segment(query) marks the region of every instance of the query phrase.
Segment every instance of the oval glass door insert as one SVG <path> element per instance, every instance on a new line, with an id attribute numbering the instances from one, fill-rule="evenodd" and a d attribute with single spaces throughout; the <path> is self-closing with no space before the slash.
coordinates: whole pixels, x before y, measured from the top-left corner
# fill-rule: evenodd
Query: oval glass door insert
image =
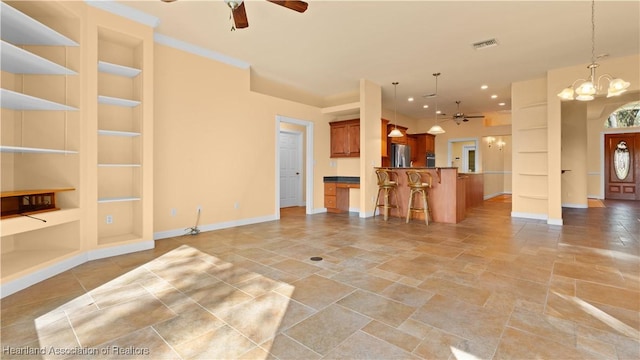
<path id="1" fill-rule="evenodd" d="M 616 149 L 613 155 L 614 157 L 614 166 L 616 175 L 618 179 L 623 180 L 627 177 L 630 167 L 630 155 L 628 150 L 626 141 L 620 141 L 617 145 Z"/>

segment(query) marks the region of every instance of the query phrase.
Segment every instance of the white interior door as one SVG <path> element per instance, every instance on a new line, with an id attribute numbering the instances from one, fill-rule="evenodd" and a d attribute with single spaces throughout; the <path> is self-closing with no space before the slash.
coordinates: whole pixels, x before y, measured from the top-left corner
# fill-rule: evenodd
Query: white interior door
<path id="1" fill-rule="evenodd" d="M 302 133 L 280 131 L 280 207 L 302 206 Z"/>

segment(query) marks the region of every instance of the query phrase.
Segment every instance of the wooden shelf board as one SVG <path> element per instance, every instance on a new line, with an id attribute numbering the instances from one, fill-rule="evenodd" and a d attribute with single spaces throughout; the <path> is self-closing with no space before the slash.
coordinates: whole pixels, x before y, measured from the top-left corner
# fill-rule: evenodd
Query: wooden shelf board
<path id="1" fill-rule="evenodd" d="M 26 147 L 4 146 L 0 146 L 0 152 L 9 153 L 22 153 L 45 154 L 77 154 L 77 151 L 65 150 L 52 149 L 36 148 Z"/>
<path id="2" fill-rule="evenodd" d="M 22 190 L 4 191 L 0 192 L 0 197 L 2 198 L 16 196 L 30 195 L 34 195 L 50 193 L 55 192 L 53 193 L 68 191 L 72 191 L 76 188 L 68 187 L 66 188 L 60 188 L 42 189 Z"/>
<path id="3" fill-rule="evenodd" d="M 137 132 L 120 131 L 110 130 L 98 130 L 98 135 L 106 136 L 110 136 L 131 137 L 136 137 L 141 135 L 141 133 Z"/>
<path id="4" fill-rule="evenodd" d="M 75 46 L 79 46 L 79 44 L 18 10 L 2 2 L 0 9 L 0 16 L 2 38 L 14 44 L 27 45 Z"/>
<path id="5" fill-rule="evenodd" d="M 125 99 L 113 97 L 99 95 L 98 98 L 98 102 L 101 104 L 118 106 L 127 107 L 135 107 L 141 104 L 141 102 L 136 100 Z"/>
<path id="6" fill-rule="evenodd" d="M 105 73 L 132 78 L 136 76 L 141 73 L 141 70 L 134 68 L 111 63 L 103 61 L 98 61 L 98 71 Z"/>
<path id="7" fill-rule="evenodd" d="M 98 199 L 98 203 L 105 203 L 120 202 L 139 201 L 142 199 L 139 197 L 135 197 L 131 196 L 133 197 L 118 197 L 106 198 L 102 198 Z"/>
<path id="8" fill-rule="evenodd" d="M 0 46 L 1 62 L 1 69 L 10 73 L 19 74 L 33 74 L 56 75 L 76 75 L 76 72 L 63 66 L 6 42 L 1 40 Z"/>
<path id="9" fill-rule="evenodd" d="M 77 111 L 77 108 L 43 99 L 5 89 L 0 89 L 0 107 L 15 110 L 41 110 L 64 111 Z"/>

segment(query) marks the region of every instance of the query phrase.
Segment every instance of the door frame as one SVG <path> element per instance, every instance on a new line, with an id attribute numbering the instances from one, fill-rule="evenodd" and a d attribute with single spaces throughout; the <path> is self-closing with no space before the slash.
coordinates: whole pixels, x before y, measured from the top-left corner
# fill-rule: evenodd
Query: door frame
<path id="1" fill-rule="evenodd" d="M 463 172 L 465 173 L 469 173 L 469 151 L 473 151 L 477 152 L 477 146 L 473 145 L 463 145 L 462 152 L 463 150 Z M 475 161 L 477 158 L 476 153 L 474 153 L 474 161 L 475 167 L 477 170 L 477 165 Z M 475 169 L 474 170 L 474 172 L 478 172 Z"/>
<path id="2" fill-rule="evenodd" d="M 482 172 L 481 162 L 479 142 L 479 139 L 474 137 L 475 138 L 452 138 L 448 140 L 448 147 L 447 154 L 448 152 L 447 162 L 447 166 L 451 166 L 453 158 L 452 157 L 452 149 L 453 143 L 460 142 L 474 142 L 474 146 L 476 151 L 475 154 L 475 161 L 476 167 L 475 172 Z M 468 171 L 468 163 L 465 164 L 463 164 L 463 170 L 466 165 Z M 463 156 L 465 155 L 463 150 Z"/>
<path id="3" fill-rule="evenodd" d="M 599 199 L 601 200 L 605 199 L 605 195 L 606 193 L 605 188 L 606 184 L 605 151 L 605 135 L 610 134 L 621 134 L 636 133 L 640 133 L 640 128 L 610 128 L 606 129 L 600 133 L 600 186 L 600 192 Z"/>
<path id="4" fill-rule="evenodd" d="M 313 198 L 314 190 L 314 150 L 314 144 L 313 140 L 314 136 L 314 122 L 288 117 L 280 115 L 276 115 L 275 120 L 275 181 L 275 200 L 274 202 L 276 219 L 280 219 L 280 139 L 279 141 L 281 123 L 287 123 L 304 126 L 306 130 L 306 136 L 305 140 L 306 144 L 305 169 L 306 176 L 305 191 L 306 214 L 313 214 L 314 204 Z"/>
<path id="5" fill-rule="evenodd" d="M 302 146 L 303 146 L 303 142 L 302 138 L 303 132 L 292 130 L 279 130 L 279 136 L 283 134 L 289 134 L 295 136 L 295 142 L 297 143 L 298 155 L 298 162 L 297 166 L 301 173 L 301 175 L 304 174 L 303 165 L 303 156 L 304 152 Z M 305 205 L 302 194 L 303 190 L 303 176 L 299 176 L 298 180 L 299 190 L 296 196 L 296 202 L 295 206 L 301 206 Z M 278 149 L 280 149 L 281 144 L 278 142 Z M 278 161 L 278 165 L 280 165 L 280 161 Z M 282 180 L 279 177 L 278 181 Z"/>

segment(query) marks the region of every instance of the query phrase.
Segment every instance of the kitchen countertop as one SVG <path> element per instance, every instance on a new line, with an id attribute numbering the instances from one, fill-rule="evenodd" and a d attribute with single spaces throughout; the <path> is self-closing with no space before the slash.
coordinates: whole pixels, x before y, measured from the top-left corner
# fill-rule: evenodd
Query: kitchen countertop
<path id="1" fill-rule="evenodd" d="M 343 183 L 360 184 L 360 177 L 352 176 L 327 176 L 323 177 L 323 182 L 328 183 Z"/>

